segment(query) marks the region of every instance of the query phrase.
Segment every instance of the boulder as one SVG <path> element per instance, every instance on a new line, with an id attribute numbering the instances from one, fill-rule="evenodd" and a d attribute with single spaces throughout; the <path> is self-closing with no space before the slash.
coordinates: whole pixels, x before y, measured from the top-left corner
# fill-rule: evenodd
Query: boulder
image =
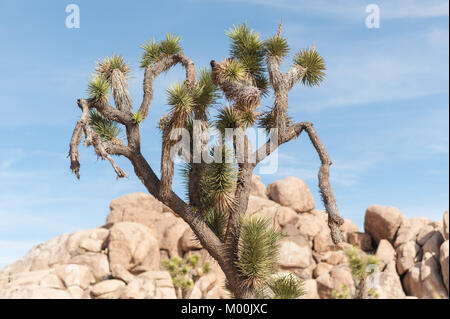
<path id="1" fill-rule="evenodd" d="M 372 241 L 372 239 L 370 235 L 365 233 L 357 232 L 352 232 L 347 235 L 347 239 L 350 244 L 359 248 L 363 251 L 368 252 L 373 250 Z"/>
<path id="2" fill-rule="evenodd" d="M 444 241 L 444 239 L 440 231 L 435 231 L 433 235 L 426 241 L 422 248 L 423 254 L 429 253 L 436 258 L 439 259 L 440 249 L 441 246 Z"/>
<path id="3" fill-rule="evenodd" d="M 156 223 L 155 227 L 158 231 L 157 232 L 157 239 L 159 244 L 159 248 L 167 251 L 170 258 L 177 257 L 182 257 L 182 252 L 180 244 L 180 240 L 181 238 L 189 227 L 183 220 L 170 213 L 163 213 L 160 221 Z"/>
<path id="4" fill-rule="evenodd" d="M 313 245 L 315 251 L 321 253 L 321 252 L 334 251 L 339 250 L 339 247 L 333 243 L 330 233 L 330 231 L 327 226 L 327 228 L 322 229 L 319 234 L 315 236 L 313 242 L 314 247 Z"/>
<path id="5" fill-rule="evenodd" d="M 385 266 L 394 261 L 396 256 L 396 253 L 390 242 L 384 239 L 382 239 L 379 244 L 375 255 L 377 258 L 379 262 L 380 270 L 383 270 Z"/>
<path id="6" fill-rule="evenodd" d="M 272 221 L 274 226 L 276 225 L 275 217 L 277 213 L 279 205 L 275 202 L 270 200 L 250 195 L 248 204 L 246 214 L 250 215 L 254 215 L 263 217 L 268 218 Z"/>
<path id="7" fill-rule="evenodd" d="M 211 272 L 206 275 L 203 276 L 196 282 L 195 283 L 191 293 L 189 297 L 189 299 L 201 299 L 205 298 L 208 293 L 213 289 L 217 282 L 217 278 L 216 274 Z"/>
<path id="8" fill-rule="evenodd" d="M 24 257 L 13 263 L 7 266 L 0 271 L 0 278 L 13 274 L 47 269 L 54 264 L 63 263 L 67 262 L 70 258 L 70 256 L 66 249 L 66 245 L 67 239 L 71 236 L 68 234 L 64 234 L 54 238 L 53 238 L 44 243 L 33 246 L 28 253 Z"/>
<path id="9" fill-rule="evenodd" d="M 329 273 L 333 267 L 333 266 L 324 262 L 319 262 L 313 272 L 314 279 L 315 278 L 316 278 L 322 275 L 322 274 Z"/>
<path id="10" fill-rule="evenodd" d="M 139 192 L 126 195 L 113 200 L 110 204 L 110 211 L 106 221 L 107 224 L 113 224 L 123 222 L 131 222 L 143 224 L 151 229 L 154 227 L 155 223 L 161 219 L 163 212 L 170 211 L 166 206 L 152 196 L 146 193 Z"/>
<path id="11" fill-rule="evenodd" d="M 298 215 L 292 208 L 282 206 L 278 208 L 275 219 L 275 223 L 282 228 L 289 224 L 296 224 L 298 219 Z"/>
<path id="12" fill-rule="evenodd" d="M 399 228 L 402 223 L 406 219 L 397 208 L 393 207 L 377 205 L 371 205 L 366 211 L 364 226 L 365 232 L 369 234 L 373 239 L 377 246 L 381 239 L 385 239 L 392 243 L 394 242 L 395 236 Z"/>
<path id="13" fill-rule="evenodd" d="M 76 256 L 70 259 L 69 263 L 72 264 L 84 265 L 89 267 L 96 280 L 101 280 L 111 275 L 109 263 L 107 255 L 100 253 L 86 253 L 81 255 Z"/>
<path id="14" fill-rule="evenodd" d="M 447 294 L 449 291 L 449 241 L 448 239 L 441 245 L 440 250 L 440 263 L 443 281 L 445 286 L 447 289 Z"/>
<path id="15" fill-rule="evenodd" d="M 65 287 L 62 281 L 56 274 L 50 273 L 42 279 L 39 284 L 39 286 L 47 288 L 61 289 L 65 289 Z"/>
<path id="16" fill-rule="evenodd" d="M 250 193 L 251 195 L 267 199 L 267 191 L 266 187 L 261 181 L 260 176 L 254 175 L 252 175 L 251 191 Z"/>
<path id="17" fill-rule="evenodd" d="M 350 233 L 359 232 L 359 230 L 357 226 L 351 220 L 347 219 L 344 218 L 344 222 L 343 223 L 340 227 L 340 229 L 342 233 L 344 241 L 347 241 L 348 243 L 348 237 Z"/>
<path id="18" fill-rule="evenodd" d="M 409 241 L 401 245 L 396 249 L 397 255 L 397 259 L 396 264 L 399 275 L 402 275 L 416 264 L 418 255 L 420 250 L 420 246 L 414 241 Z"/>
<path id="19" fill-rule="evenodd" d="M 269 185 L 267 191 L 269 195 L 269 198 L 280 204 L 280 205 L 289 207 L 300 213 L 309 211 L 314 209 L 315 205 L 313 197 L 308 187 L 301 179 L 294 177 L 288 177 L 282 180 L 277 181 Z"/>
<path id="20" fill-rule="evenodd" d="M 128 281 L 132 279 L 126 272 L 135 273 L 146 271 L 159 269 L 160 262 L 159 257 L 159 251 L 158 242 L 154 235 L 149 228 L 141 224 L 129 222 L 115 223 L 110 230 L 110 236 L 108 245 L 110 266 L 112 275 L 116 278 L 119 278 Z"/>
<path id="21" fill-rule="evenodd" d="M 428 218 L 414 218 L 410 219 L 404 221 L 401 225 L 399 229 L 394 243 L 394 247 L 398 247 L 403 244 L 409 241 L 416 241 L 417 236 L 421 228 L 425 226 L 431 222 Z"/>
<path id="22" fill-rule="evenodd" d="M 47 269 L 43 270 L 38 270 L 29 272 L 11 273 L 5 277 L 9 279 L 7 279 L 7 283 L 11 283 L 15 285 L 39 285 L 42 280 L 52 273 L 52 269 Z"/>
<path id="23" fill-rule="evenodd" d="M 319 299 L 318 289 L 316 280 L 313 279 L 303 280 L 303 288 L 305 292 L 305 294 L 299 298 L 303 299 Z"/>
<path id="24" fill-rule="evenodd" d="M 343 264 L 347 262 L 347 258 L 344 252 L 342 251 L 333 251 L 325 253 L 324 259 L 322 260 L 331 265 L 336 265 Z"/>
<path id="25" fill-rule="evenodd" d="M 9 285 L 0 289 L 0 299 L 72 299 L 71 294 L 67 291 L 58 289 L 43 287 L 35 285 L 19 286 Z"/>
<path id="26" fill-rule="evenodd" d="M 321 219 L 314 215 L 309 213 L 303 213 L 298 215 L 296 224 L 295 224 L 299 231 L 308 238 L 312 240 L 315 236 L 319 234 L 323 229 L 328 229 L 328 225 L 323 223 L 322 223 Z"/>
<path id="27" fill-rule="evenodd" d="M 431 223 L 424 226 L 420 229 L 416 240 L 419 245 L 422 246 L 437 232 L 438 232 L 432 224 Z"/>
<path id="28" fill-rule="evenodd" d="M 141 274 L 138 276 L 126 286 L 121 289 L 120 298 L 123 299 L 176 299 L 176 295 L 170 275 L 167 271 L 150 271 Z"/>
<path id="29" fill-rule="evenodd" d="M 79 287 L 83 290 L 87 288 L 92 284 L 96 282 L 96 281 L 89 267 L 83 265 L 69 264 L 64 265 L 58 265 L 54 268 L 54 272 L 64 283 L 65 287 L 69 287 L 74 286 Z"/>
<path id="30" fill-rule="evenodd" d="M 199 241 L 196 237 L 192 230 L 190 228 L 186 229 L 183 235 L 180 240 L 180 245 L 183 252 L 186 252 L 191 250 L 195 250 L 202 249 L 202 247 Z"/>
<path id="31" fill-rule="evenodd" d="M 91 294 L 95 297 L 99 297 L 99 296 L 114 292 L 115 291 L 120 289 L 126 285 L 123 281 L 115 279 L 110 279 L 112 280 L 105 280 L 98 283 L 91 287 Z"/>
<path id="32" fill-rule="evenodd" d="M 402 284 L 400 279 L 396 272 L 383 272 L 377 274 L 372 288 L 375 290 L 377 299 L 402 299 L 406 298 L 405 292 L 403 290 Z M 369 290 L 371 287 L 371 285 L 367 285 L 365 288 L 364 296 L 369 296 Z M 374 299 L 374 296 L 370 297 Z"/>
<path id="33" fill-rule="evenodd" d="M 328 299 L 332 298 L 332 293 L 335 289 L 335 291 L 342 292 L 345 286 L 352 294 L 355 291 L 353 278 L 351 272 L 347 267 L 340 266 L 336 266 L 328 273 L 324 273 L 316 278 L 318 289 L 318 293 L 321 299 Z"/>
<path id="34" fill-rule="evenodd" d="M 289 240 L 283 240 L 281 243 L 279 259 L 279 265 L 284 268 L 307 268 L 311 264 L 312 260 L 312 253 L 310 247 L 306 244 L 302 245 L 296 242 Z"/>
<path id="35" fill-rule="evenodd" d="M 441 277 L 440 272 L 440 266 L 434 257 L 427 253 L 428 254 L 424 254 L 424 259 L 409 269 L 403 279 L 403 285 L 407 294 L 424 299 L 430 299 L 439 298 L 443 299 L 448 298 L 448 294 Z"/>

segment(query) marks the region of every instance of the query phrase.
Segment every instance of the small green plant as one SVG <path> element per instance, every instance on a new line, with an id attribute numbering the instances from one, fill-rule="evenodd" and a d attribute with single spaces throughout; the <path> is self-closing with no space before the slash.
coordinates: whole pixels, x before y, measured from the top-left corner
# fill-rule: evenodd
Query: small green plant
<path id="1" fill-rule="evenodd" d="M 206 262 L 203 267 L 199 267 L 200 262 L 201 258 L 199 254 L 195 254 L 182 259 L 175 257 L 170 259 L 166 259 L 162 261 L 164 268 L 168 270 L 171 276 L 177 295 L 179 299 L 185 299 L 189 298 L 189 296 L 195 284 L 203 275 L 208 274 L 211 270 L 211 266 L 209 262 Z"/>
<path id="2" fill-rule="evenodd" d="M 331 294 L 332 298 L 335 299 L 351 299 L 351 294 L 350 290 L 347 285 L 342 285 L 341 291 L 333 290 Z"/>
<path id="3" fill-rule="evenodd" d="M 343 284 L 341 291 L 332 290 L 332 298 L 337 299 L 365 299 L 379 298 L 378 292 L 373 288 L 366 289 L 366 285 L 368 277 L 374 275 L 377 270 L 378 259 L 373 255 L 369 255 L 363 254 L 358 248 L 355 247 L 344 250 L 347 257 L 349 264 L 355 283 L 355 292 L 353 295 L 347 286 Z"/>
<path id="4" fill-rule="evenodd" d="M 142 122 L 144 118 L 140 112 L 139 111 L 133 114 L 133 121 L 137 124 L 141 123 Z"/>

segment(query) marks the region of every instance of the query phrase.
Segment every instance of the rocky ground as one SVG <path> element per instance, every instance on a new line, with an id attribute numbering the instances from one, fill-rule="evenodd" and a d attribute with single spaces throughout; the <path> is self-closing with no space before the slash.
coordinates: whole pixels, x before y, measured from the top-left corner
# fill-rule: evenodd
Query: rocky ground
<path id="1" fill-rule="evenodd" d="M 195 253 L 201 254 L 203 262 L 212 261 L 212 271 L 195 283 L 191 298 L 229 298 L 228 293 L 224 288 L 224 275 L 218 266 L 194 239 L 187 224 L 173 214 L 171 210 L 146 193 L 133 193 L 111 201 L 109 215 L 104 226 L 71 234 L 64 234 L 32 248 L 26 256 L 0 271 L 0 298 L 177 298 L 170 275 L 161 265 L 161 260 L 176 256 L 182 257 Z M 449 216 L 447 210 L 442 221 L 431 221 L 426 218 L 407 219 L 397 208 L 373 204 L 366 211 L 363 233 L 350 220 L 346 220 L 342 228 L 346 242 L 344 246 L 357 246 L 366 252 L 376 254 L 380 262 L 379 267 L 380 272 L 378 293 L 380 298 L 448 298 L 449 284 Z M 327 215 L 323 211 L 315 209 L 315 203 L 307 185 L 298 178 L 290 177 L 265 187 L 255 175 L 247 213 L 269 216 L 286 235 L 282 243 L 279 264 L 280 272 L 293 273 L 304 281 L 307 294 L 301 298 L 330 298 L 333 290 L 340 291 L 344 285 L 354 290 L 354 282 L 343 251 L 332 243 L 327 224 Z"/>

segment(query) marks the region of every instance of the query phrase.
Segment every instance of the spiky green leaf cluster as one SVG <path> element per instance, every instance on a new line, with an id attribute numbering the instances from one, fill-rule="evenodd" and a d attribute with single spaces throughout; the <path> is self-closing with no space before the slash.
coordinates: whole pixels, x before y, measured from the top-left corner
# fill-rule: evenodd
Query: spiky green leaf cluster
<path id="1" fill-rule="evenodd" d="M 224 212 L 217 210 L 212 207 L 206 207 L 204 210 L 203 214 L 203 218 L 205 222 L 208 226 L 219 239 L 223 239 L 225 235 L 226 228 L 228 223 L 228 215 Z"/>
<path id="2" fill-rule="evenodd" d="M 188 87 L 182 82 L 177 82 L 173 84 L 172 83 L 171 87 L 167 90 L 168 100 L 168 104 L 172 106 L 174 111 L 186 113 L 190 113 L 194 104 L 194 100 L 190 91 Z"/>
<path id="3" fill-rule="evenodd" d="M 276 127 L 275 118 L 274 114 L 272 110 L 267 110 L 269 111 L 260 112 L 262 113 L 258 116 L 257 121 L 258 127 L 266 129 L 267 132 L 271 131 L 269 130 Z M 287 114 L 286 121 L 286 125 L 288 126 L 294 123 L 293 118 L 288 115 Z"/>
<path id="4" fill-rule="evenodd" d="M 206 262 L 203 267 L 199 267 L 201 256 L 197 254 L 193 254 L 182 259 L 175 257 L 168 259 L 162 260 L 162 264 L 164 268 L 168 271 L 172 278 L 173 283 L 176 288 L 179 288 L 186 292 L 192 289 L 194 285 L 194 280 L 198 280 L 201 276 L 210 272 L 211 266 L 209 262 Z"/>
<path id="5" fill-rule="evenodd" d="M 111 141 L 117 139 L 121 132 L 119 125 L 115 122 L 104 118 L 97 110 L 91 110 L 89 113 L 90 122 L 90 126 L 99 134 L 103 141 Z"/>
<path id="6" fill-rule="evenodd" d="M 289 275 L 277 276 L 267 282 L 267 287 L 271 290 L 273 295 L 272 299 L 296 299 L 302 296 L 306 293 L 303 283 L 298 280 L 294 275 L 290 274 Z"/>
<path id="7" fill-rule="evenodd" d="M 271 225 L 272 221 L 270 219 L 258 216 L 250 216 L 242 219 L 241 224 L 241 234 L 239 240 L 238 258 L 237 265 L 243 277 L 243 284 L 249 287 L 258 287 L 263 283 L 276 271 L 279 251 L 282 234 Z"/>
<path id="8" fill-rule="evenodd" d="M 167 33 L 166 34 L 166 38 L 160 42 L 160 49 L 162 54 L 166 55 L 170 55 L 178 53 L 182 51 L 182 48 L 180 44 L 181 38 L 182 37 L 174 35 Z"/>
<path id="9" fill-rule="evenodd" d="M 289 52 L 289 46 L 287 42 L 286 38 L 282 37 L 278 35 L 275 35 L 266 40 L 264 44 L 268 54 L 280 58 L 280 59 L 287 56 Z"/>
<path id="10" fill-rule="evenodd" d="M 233 26 L 226 34 L 231 40 L 231 44 L 230 55 L 241 63 L 250 75 L 254 78 L 256 86 L 261 90 L 263 95 L 267 94 L 268 86 L 268 82 L 264 72 L 266 71 L 264 62 L 265 54 L 266 53 L 264 43 L 260 38 L 259 34 L 250 29 L 246 23 L 237 26 Z"/>
<path id="11" fill-rule="evenodd" d="M 95 74 L 89 82 L 88 88 L 87 90 L 89 97 L 97 102 L 106 102 L 108 99 L 109 94 L 110 90 L 110 86 L 105 76 L 104 76 L 100 74 Z"/>
<path id="12" fill-rule="evenodd" d="M 214 84 L 211 77 L 211 72 L 205 68 L 199 68 L 199 78 L 196 86 L 193 90 L 192 94 L 194 103 L 196 108 L 198 108 L 203 111 L 206 111 L 207 107 L 216 103 L 217 100 L 220 96 L 217 88 Z"/>
<path id="13" fill-rule="evenodd" d="M 305 73 L 301 80 L 304 85 L 312 87 L 313 86 L 319 86 L 322 81 L 324 80 L 326 67 L 324 59 L 321 56 L 315 49 L 303 49 L 298 51 L 298 52 L 294 58 L 294 63 L 301 67 Z"/>
<path id="14" fill-rule="evenodd" d="M 225 133 L 225 129 L 228 128 L 234 128 L 238 127 L 239 120 L 239 116 L 237 111 L 234 107 L 226 106 L 221 108 L 220 107 L 215 124 L 216 127 L 221 133 L 223 136 Z"/>
<path id="15" fill-rule="evenodd" d="M 215 126 L 224 137 L 226 127 L 227 128 L 231 128 L 242 127 L 244 128 L 251 127 L 255 124 L 257 120 L 257 116 L 253 109 L 247 109 L 239 110 L 233 107 L 227 106 L 223 106 L 225 107 L 220 108 L 215 122 Z"/>
<path id="16" fill-rule="evenodd" d="M 223 69 L 223 75 L 224 79 L 230 82 L 237 82 L 243 80 L 246 76 L 247 75 L 247 71 L 240 61 L 238 60 L 233 59 L 226 63 Z"/>
<path id="17" fill-rule="evenodd" d="M 144 68 L 149 66 L 157 61 L 164 55 L 170 55 L 178 53 L 182 51 L 182 48 L 180 44 L 181 37 L 169 34 L 166 34 L 165 40 L 157 42 L 153 39 L 147 42 L 141 46 L 144 51 L 141 60 L 141 67 Z"/>
<path id="18" fill-rule="evenodd" d="M 107 57 L 97 63 L 96 72 L 105 76 L 108 81 L 109 81 L 113 70 L 117 70 L 121 71 L 124 76 L 128 77 L 131 71 L 131 69 L 130 68 L 121 55 L 115 55 L 115 54 L 110 57 Z"/>
<path id="19" fill-rule="evenodd" d="M 254 110 L 246 108 L 247 109 L 241 110 L 239 111 L 240 121 L 241 124 L 244 128 L 251 127 L 255 124 L 257 120 L 257 116 Z"/>
<path id="20" fill-rule="evenodd" d="M 210 163 L 206 164 L 205 172 L 200 185 L 201 188 L 203 207 L 211 207 L 216 212 L 226 214 L 234 203 L 234 192 L 237 175 L 237 167 L 233 160 L 233 156 L 232 151 L 225 147 L 223 147 L 220 154 L 214 154 L 214 147 L 211 151 L 211 157 L 221 159 L 221 161 L 214 160 Z"/>
<path id="21" fill-rule="evenodd" d="M 142 114 L 138 111 L 137 112 L 133 114 L 133 119 L 134 123 L 138 124 L 142 122 L 144 118 Z"/>
<path id="22" fill-rule="evenodd" d="M 331 293 L 331 297 L 334 299 L 351 299 L 351 293 L 347 285 L 342 285 L 341 290 L 339 291 L 334 289 Z"/>
<path id="23" fill-rule="evenodd" d="M 344 251 L 348 259 L 351 270 L 354 277 L 359 281 L 363 280 L 368 276 L 372 274 L 375 269 L 378 262 L 377 258 L 373 255 L 365 255 L 358 250 L 358 249 L 354 247 L 347 249 Z"/>

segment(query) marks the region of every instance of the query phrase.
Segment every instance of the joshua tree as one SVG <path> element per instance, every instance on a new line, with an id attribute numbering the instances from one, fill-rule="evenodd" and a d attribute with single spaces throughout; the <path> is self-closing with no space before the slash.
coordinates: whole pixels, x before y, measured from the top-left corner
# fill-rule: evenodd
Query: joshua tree
<path id="1" fill-rule="evenodd" d="M 221 62 L 211 61 L 209 69 L 200 69 L 197 74 L 193 61 L 183 53 L 179 37 L 170 35 L 160 42 L 153 40 L 144 44 L 141 65 L 145 73 L 143 83 L 143 98 L 139 108 L 134 112 L 126 81 L 130 71 L 122 56 L 112 56 L 99 62 L 88 88 L 89 98 L 76 100 L 82 112 L 71 137 L 69 156 L 73 173 L 79 178 L 80 165 L 78 148 L 84 134 L 86 146 L 93 146 L 98 157 L 109 160 L 119 179 L 127 174 L 114 161 L 112 155 L 127 157 L 130 161 L 136 174 L 151 194 L 169 207 L 189 225 L 202 245 L 218 263 L 226 275 L 228 287 L 236 298 L 254 298 L 264 287 L 272 289 L 272 297 L 298 297 L 301 286 L 294 282 L 292 276 L 281 278 L 275 274 L 277 255 L 281 234 L 274 230 L 267 219 L 245 216 L 249 198 L 252 173 L 256 166 L 281 145 L 295 139 L 305 130 L 319 156 L 321 165 L 318 176 L 320 192 L 328 215 L 332 239 L 337 245 L 341 239 L 339 227 L 342 223 L 329 180 L 330 159 L 312 124 L 308 122 L 295 123 L 287 114 L 289 91 L 299 82 L 307 87 L 318 86 L 325 77 L 325 62 L 314 47 L 297 51 L 289 70 L 283 74 L 279 66 L 290 51 L 287 41 L 281 34 L 281 24 L 277 33 L 265 40 L 244 24 L 230 29 L 227 34 L 231 41 L 230 57 Z M 157 175 L 141 153 L 140 127 L 148 115 L 153 95 L 153 85 L 156 77 L 180 63 L 187 73 L 184 81 L 173 85 L 167 90 L 169 110 L 159 121 L 162 137 L 161 177 Z M 187 197 L 185 201 L 172 191 L 172 180 L 174 172 L 174 153 L 182 153 L 173 150 L 181 139 L 176 133 L 182 129 L 189 131 L 191 136 L 202 136 L 202 142 L 196 143 L 191 139 L 188 152 L 182 152 L 186 164 L 183 171 L 187 186 Z M 234 131 L 228 147 L 212 147 L 208 143 L 208 130 L 214 126 L 222 133 L 233 127 Z M 256 125 L 267 130 L 267 139 L 263 146 L 253 152 L 246 132 L 248 128 Z M 214 119 L 209 115 L 222 95 L 230 106 L 217 107 L 217 115 Z M 273 97 L 273 105 L 264 111 L 259 111 L 262 97 Z M 126 136 L 119 139 L 120 129 L 125 126 Z M 108 104 L 111 92 L 115 106 Z M 227 138 L 221 138 L 218 144 L 225 145 Z"/>

